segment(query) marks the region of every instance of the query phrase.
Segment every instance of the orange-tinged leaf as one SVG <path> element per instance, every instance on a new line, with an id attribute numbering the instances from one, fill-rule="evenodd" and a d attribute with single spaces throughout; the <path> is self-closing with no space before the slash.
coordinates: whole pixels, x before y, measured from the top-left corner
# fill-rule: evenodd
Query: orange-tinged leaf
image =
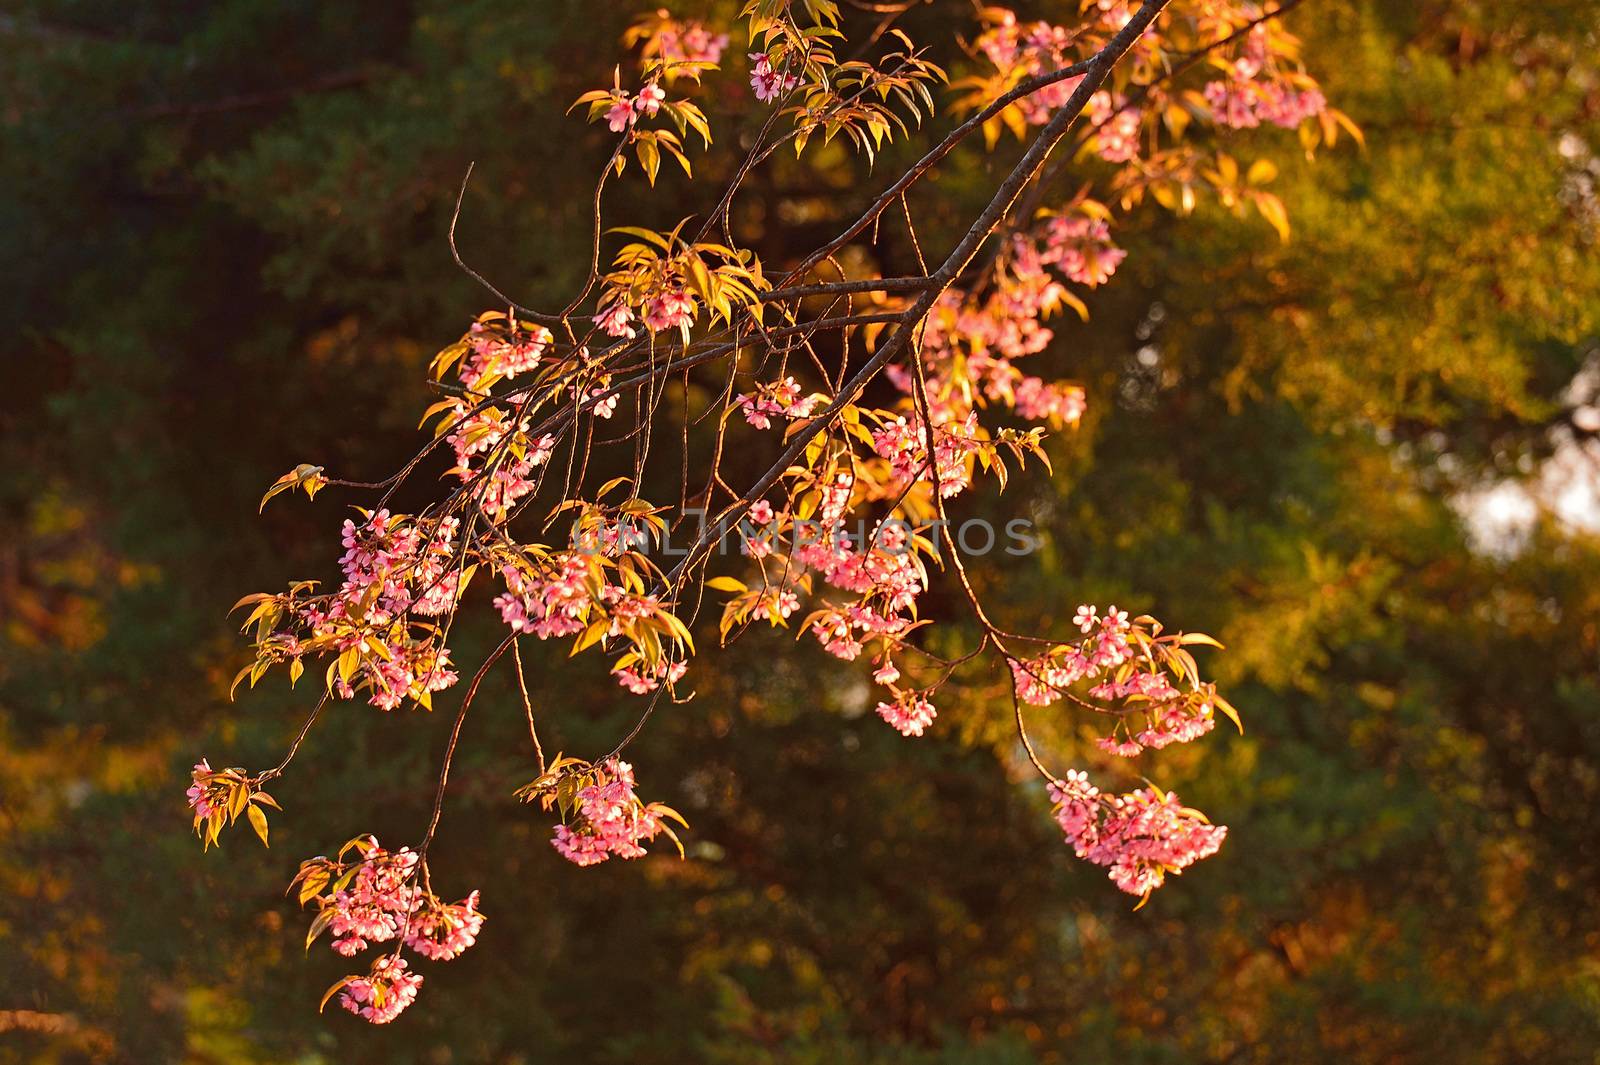
<path id="1" fill-rule="evenodd" d="M 332 998 L 337 993 L 356 979 L 356 977 L 346 976 L 335 983 L 326 991 L 319 1004 L 319 1014 L 323 1011 L 326 1005 Z"/>
<path id="2" fill-rule="evenodd" d="M 268 839 L 269 829 L 266 816 L 259 806 L 252 804 L 247 807 L 247 816 L 252 827 L 265 846 L 269 846 Z"/>
<path id="3" fill-rule="evenodd" d="M 1244 732 L 1240 716 L 1234 707 L 1224 698 L 1217 695 L 1214 699 L 1216 706 L 1234 723 L 1241 735 Z"/>

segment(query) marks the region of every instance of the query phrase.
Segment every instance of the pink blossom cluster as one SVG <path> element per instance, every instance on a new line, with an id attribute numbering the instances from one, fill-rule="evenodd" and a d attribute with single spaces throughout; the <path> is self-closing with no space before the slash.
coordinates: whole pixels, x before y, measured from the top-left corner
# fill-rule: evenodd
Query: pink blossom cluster
<path id="1" fill-rule="evenodd" d="M 1092 697 L 1109 702 L 1123 701 L 1130 708 L 1142 708 L 1146 726 L 1136 731 L 1119 724 L 1120 739 L 1116 735 L 1099 738 L 1097 745 L 1106 752 L 1124 757 L 1199 738 L 1214 728 L 1215 685 L 1195 681 L 1187 693 L 1174 686 L 1161 663 L 1134 638 L 1144 631 L 1113 605 L 1102 619 L 1094 606 L 1080 605 L 1073 620 L 1087 638 L 1075 645 L 1062 645 L 1035 659 L 1010 663 L 1019 699 L 1031 705 L 1047 706 L 1062 698 L 1068 688 L 1081 681 L 1099 680 L 1087 693 Z"/>
<path id="2" fill-rule="evenodd" d="M 643 321 L 647 328 L 656 332 L 675 329 L 687 329 L 693 325 L 697 311 L 697 304 L 694 296 L 681 287 L 669 287 L 648 297 L 643 307 Z"/>
<path id="3" fill-rule="evenodd" d="M 460 365 L 459 378 L 467 388 L 474 389 L 487 375 L 496 374 L 508 379 L 535 368 L 553 339 L 549 330 L 537 325 L 526 331 L 510 334 L 483 321 L 476 321 L 470 327 L 467 339 L 468 355 Z"/>
<path id="4" fill-rule="evenodd" d="M 888 523 L 866 544 L 856 547 L 849 536 L 841 533 L 796 546 L 793 555 L 794 560 L 818 571 L 827 583 L 842 590 L 881 599 L 888 611 L 908 610 L 926 585 L 926 575 L 916 554 L 906 547 L 904 526 Z"/>
<path id="5" fill-rule="evenodd" d="M 226 797 L 229 790 L 226 785 L 214 779 L 216 775 L 205 758 L 192 767 L 192 782 L 186 794 L 196 825 L 225 808 Z"/>
<path id="6" fill-rule="evenodd" d="M 537 488 L 536 472 L 547 463 L 554 449 L 555 438 L 547 434 L 532 443 L 522 457 L 518 458 L 508 452 L 479 483 L 481 509 L 496 522 L 504 521 L 509 515 L 513 506 Z M 471 480 L 475 475 L 469 470 L 462 470 L 459 474 L 463 480 Z"/>
<path id="7" fill-rule="evenodd" d="M 453 960 L 475 943 L 485 917 L 477 909 L 480 893 L 474 891 L 458 903 L 447 904 L 431 896 L 423 897 L 410 917 L 404 940 L 406 945 L 420 955 L 436 961 Z"/>
<path id="8" fill-rule="evenodd" d="M 862 653 L 865 642 L 875 639 L 898 640 L 910 630 L 910 619 L 863 601 L 839 607 L 829 607 L 818 611 L 811 619 L 811 632 L 829 653 L 845 661 L 852 661 Z"/>
<path id="9" fill-rule="evenodd" d="M 346 888 L 334 892 L 324 900 L 323 906 L 333 938 L 331 945 L 336 952 L 349 958 L 374 943 L 388 942 L 406 933 L 408 917 L 420 902 L 422 891 L 413 882 L 419 860 L 418 855 L 407 847 L 393 853 L 375 847 L 365 854 L 354 877 Z"/>
<path id="10" fill-rule="evenodd" d="M 1078 608 L 1074 621 L 1088 638 L 1076 644 L 1063 645 L 1038 658 L 1026 661 L 1010 660 L 1019 698 L 1029 704 L 1039 706 L 1050 705 L 1061 698 L 1066 689 L 1082 680 L 1094 679 L 1106 670 L 1119 666 L 1134 657 L 1133 644 L 1129 637 L 1131 626 L 1126 613 L 1111 605 L 1102 620 L 1096 607 L 1085 605 Z"/>
<path id="11" fill-rule="evenodd" d="M 638 334 L 633 324 L 642 317 L 643 324 L 653 332 L 676 329 L 683 330 L 693 327 L 698 311 L 698 304 L 695 296 L 687 291 L 680 282 L 668 282 L 635 304 L 630 304 L 628 296 L 620 290 L 610 290 L 601 298 L 601 305 L 593 320 L 596 326 L 609 336 L 630 339 Z"/>
<path id="12" fill-rule="evenodd" d="M 1086 409 L 1086 397 L 1082 387 L 1058 382 L 1048 382 L 1032 375 L 1022 375 L 1016 379 L 1012 392 L 1011 401 L 1017 414 L 1023 418 L 1036 421 L 1048 421 L 1056 425 L 1072 425 L 1078 423 Z"/>
<path id="13" fill-rule="evenodd" d="M 453 516 L 442 517 L 426 538 L 416 524 L 405 525 L 386 538 L 382 527 L 390 515 L 382 509 L 359 531 L 349 519 L 345 520 L 340 541 L 347 551 L 340 561 L 346 579 L 340 595 L 349 597 L 366 593 L 373 584 L 382 581 L 383 591 L 378 603 L 383 611 L 394 616 L 409 610 L 429 617 L 448 612 L 455 599 L 460 573 L 451 567 L 460 520 Z"/>
<path id="14" fill-rule="evenodd" d="M 380 509 L 359 526 L 347 518 L 340 539 L 345 551 L 339 562 L 345 578 L 337 594 L 303 607 L 299 619 L 315 637 L 331 640 L 341 653 L 359 653 L 359 682 L 369 687 L 369 703 L 387 711 L 396 708 L 408 698 L 417 699 L 452 686 L 459 677 L 450 666 L 449 651 L 430 634 L 415 637 L 406 619 L 408 612 L 431 617 L 449 610 L 457 597 L 461 573 L 454 567 L 455 539 L 460 521 L 450 515 L 430 524 L 396 517 Z M 341 698 L 352 698 L 356 684 L 342 671 L 334 689 Z"/>
<path id="15" fill-rule="evenodd" d="M 799 79 L 795 74 L 782 72 L 773 67 L 769 53 L 750 53 L 748 57 L 752 64 L 750 78 L 753 91 L 759 102 L 768 103 L 793 90 L 799 85 Z"/>
<path id="16" fill-rule="evenodd" d="M 404 958 L 391 955 L 382 955 L 376 959 L 366 977 L 349 977 L 339 996 L 339 1004 L 348 1011 L 374 1024 L 385 1024 L 391 1022 L 415 1000 L 423 980 L 423 976 L 408 971 L 408 964 Z"/>
<path id="17" fill-rule="evenodd" d="M 1138 110 L 1127 106 L 1122 96 L 1102 90 L 1093 94 L 1089 102 L 1090 120 L 1097 132 L 1095 138 L 1096 149 L 1101 158 L 1110 162 L 1128 162 L 1138 157 L 1141 122 Z"/>
<path id="18" fill-rule="evenodd" d="M 1050 219 L 1036 232 L 1012 240 L 1006 268 L 997 274 L 995 286 L 980 300 L 952 288 L 939 298 L 926 321 L 922 352 L 929 399 L 937 422 L 963 418 L 971 412 L 966 384 L 975 385 L 984 400 L 1009 404 L 1020 417 L 1063 425 L 1076 424 L 1086 408 L 1083 388 L 1063 382 L 1050 382 L 1020 370 L 1016 361 L 1043 351 L 1054 336 L 1042 320 L 1060 308 L 1068 293 L 1048 268 L 1054 266 L 1071 279 L 1084 282 L 1114 270 L 1124 254 L 1109 243 L 1109 233 L 1092 226 L 1080 229 L 1074 219 Z M 912 372 L 893 365 L 886 372 L 892 384 L 909 395 L 916 394 Z M 960 367 L 964 381 L 951 380 Z"/>
<path id="19" fill-rule="evenodd" d="M 1057 821 L 1078 857 L 1109 869 L 1109 878 L 1125 893 L 1144 896 L 1163 885 L 1167 873 L 1176 873 L 1217 852 L 1227 834 L 1225 826 L 1214 826 L 1198 811 L 1181 806 L 1176 795 L 1147 788 L 1116 796 L 1103 796 L 1082 772 L 1075 771 L 1048 787 Z"/>
<path id="20" fill-rule="evenodd" d="M 607 420 L 614 415 L 621 395 L 613 393 L 608 395 L 610 379 L 608 375 L 602 378 L 598 383 L 582 391 L 579 404 L 580 409 L 586 408 L 594 417 Z"/>
<path id="21" fill-rule="evenodd" d="M 799 608 L 800 600 L 794 592 L 775 587 L 764 590 L 758 597 L 754 607 L 755 612 L 764 613 L 769 617 L 775 616 L 781 619 L 788 619 Z"/>
<path id="22" fill-rule="evenodd" d="M 373 945 L 399 941 L 404 947 L 435 961 L 451 961 L 475 943 L 485 917 L 478 909 L 479 893 L 475 891 L 458 903 L 444 903 L 419 883 L 420 856 L 408 848 L 388 852 L 371 836 L 352 841 L 341 853 L 341 861 L 319 858 L 303 863 L 297 883 L 304 881 L 302 900 L 324 887 L 328 893 L 318 896 L 319 912 L 312 930 L 313 937 L 325 928 L 332 933 L 331 949 L 349 958 Z M 410 971 L 399 949 L 386 950 L 376 958 L 367 976 L 347 976 L 341 983 L 340 1005 L 371 1023 L 389 1023 L 415 999 L 423 977 Z M 352 868 L 342 863 L 343 854 L 352 848 L 360 851 L 360 861 Z"/>
<path id="23" fill-rule="evenodd" d="M 623 132 L 635 124 L 640 117 L 655 117 L 665 99 L 665 93 L 659 83 L 652 81 L 641 87 L 639 91 L 631 97 L 619 89 L 612 90 L 612 104 L 605 117 L 612 132 Z"/>
<path id="24" fill-rule="evenodd" d="M 914 692 L 901 692 L 893 702 L 881 701 L 877 704 L 876 711 L 879 717 L 906 737 L 921 736 L 937 714 L 932 704 L 924 695 Z"/>
<path id="25" fill-rule="evenodd" d="M 1044 226 L 1040 261 L 1054 266 L 1071 281 L 1093 288 L 1107 282 L 1126 256 L 1126 251 L 1111 242 L 1108 224 L 1104 220 L 1075 215 L 1051 217 Z"/>
<path id="26" fill-rule="evenodd" d="M 747 422 L 755 428 L 763 430 L 771 428 L 773 418 L 805 419 L 811 416 L 819 402 L 826 397 L 815 394 L 803 397 L 801 387 L 791 375 L 778 381 L 761 383 L 753 392 L 739 394 L 735 400 Z"/>
<path id="27" fill-rule="evenodd" d="M 662 617 L 669 612 L 656 596 L 628 590 L 608 580 L 602 557 L 612 557 L 634 546 L 634 532 L 622 523 L 609 523 L 583 533 L 580 548 L 554 554 L 535 573 L 510 563 L 500 568 L 507 589 L 492 602 L 511 631 L 529 633 L 542 640 L 579 634 L 597 617 L 606 621 L 606 637 L 630 636 L 635 621 Z M 614 672 L 622 686 L 641 694 L 655 689 L 663 679 L 672 684 L 683 676 L 685 664 L 661 662 L 648 670 L 631 659 L 622 662 Z"/>
<path id="28" fill-rule="evenodd" d="M 577 791 L 575 816 L 572 824 L 557 824 L 551 844 L 564 858 L 580 866 L 598 864 L 614 856 L 626 859 L 638 858 L 647 853 L 641 843 L 655 839 L 663 827 L 655 809 L 642 803 L 635 794 L 635 782 L 632 768 L 628 763 L 612 759 L 594 768 L 590 782 Z"/>
<path id="29" fill-rule="evenodd" d="M 928 579 L 916 552 L 908 551 L 901 525 L 885 525 L 869 544 L 854 548 L 849 537 L 839 534 L 795 547 L 794 560 L 816 570 L 828 584 L 859 596 L 854 603 L 825 606 L 808 619 L 812 634 L 831 655 L 850 662 L 860 655 L 867 641 L 882 640 L 891 645 L 905 637 L 914 623 L 913 608 Z"/>
<path id="30" fill-rule="evenodd" d="M 501 567 L 507 590 L 493 601 L 503 620 L 514 632 L 529 632 L 541 639 L 574 635 L 582 631 L 593 603 L 589 583 L 595 567 L 591 556 L 575 551 L 555 555 L 547 573 L 535 577 L 518 567 L 510 565 Z"/>
<path id="31" fill-rule="evenodd" d="M 603 332 L 612 337 L 631 339 L 637 334 L 633 327 L 634 315 L 626 300 L 619 295 L 610 302 L 603 304 L 593 319 L 594 324 Z"/>
<path id="32" fill-rule="evenodd" d="M 661 29 L 657 37 L 661 58 L 670 62 L 691 62 L 718 63 L 729 42 L 728 34 L 714 32 L 699 20 L 686 20 L 682 22 L 669 24 Z"/>
<path id="33" fill-rule="evenodd" d="M 1133 16 L 1133 11 L 1127 0 L 1094 0 L 1094 6 L 1098 12 L 1098 26 L 1104 33 L 1113 34 L 1123 29 Z"/>
<path id="34" fill-rule="evenodd" d="M 384 658 L 380 652 L 376 660 L 368 660 L 365 665 L 371 689 L 370 704 L 385 711 L 398 708 L 408 698 L 418 699 L 423 693 L 433 694 L 453 686 L 458 681 L 458 673 L 452 669 L 448 651 L 425 639 L 392 639 L 386 644 L 389 657 Z M 336 681 L 335 690 L 343 698 L 350 698 L 354 692 L 344 681 Z"/>
<path id="35" fill-rule="evenodd" d="M 963 492 L 971 484 L 971 458 L 981 445 L 976 412 L 970 412 L 958 423 L 935 424 L 933 431 L 935 466 L 940 497 L 950 498 Z M 872 434 L 874 451 L 890 463 L 897 488 L 928 477 L 927 425 L 919 414 L 908 417 L 902 416 L 887 422 Z"/>
<path id="36" fill-rule="evenodd" d="M 1276 81 L 1264 81 L 1236 76 L 1231 79 L 1208 82 L 1203 89 L 1203 95 L 1218 123 L 1234 128 L 1253 128 L 1265 122 L 1289 129 L 1297 128 L 1301 123 L 1322 113 L 1326 108 L 1325 96 L 1315 88 L 1294 89 Z"/>
<path id="37" fill-rule="evenodd" d="M 643 695 L 656 690 L 664 680 L 670 687 L 685 675 L 688 666 L 685 662 L 662 659 L 652 667 L 638 661 L 627 665 L 619 664 L 612 671 L 619 684 L 633 694 Z"/>
<path id="38" fill-rule="evenodd" d="M 885 522 L 870 535 L 854 538 L 844 531 L 842 520 L 852 503 L 853 481 L 843 473 L 831 483 L 817 487 L 819 501 L 813 518 L 797 529 L 790 551 L 790 582 L 796 581 L 809 571 L 816 571 L 829 586 L 857 595 L 856 601 L 840 605 L 827 603 L 805 620 L 808 628 L 829 653 L 849 662 L 859 656 L 866 642 L 878 639 L 894 644 L 915 624 L 911 612 L 916 599 L 926 586 L 927 575 L 902 522 Z M 786 588 L 772 590 L 773 606 L 781 617 L 788 617 L 798 605 L 798 598 Z M 746 552 L 763 558 L 779 539 L 775 526 L 772 533 L 746 540 Z"/>
<path id="39" fill-rule="evenodd" d="M 526 418 L 514 421 L 498 406 L 476 411 L 458 400 L 452 410 L 453 428 L 446 439 L 454 451 L 456 464 L 450 472 L 462 480 L 475 482 L 483 511 L 502 521 L 515 504 L 534 490 L 536 471 L 547 463 L 554 450 L 556 438 L 548 433 L 534 440 L 527 436 L 529 424 Z M 472 462 L 478 454 L 493 455 L 498 451 L 499 457 L 489 470 L 476 468 Z M 509 437 L 525 443 L 520 457 L 502 445 Z"/>
<path id="40" fill-rule="evenodd" d="M 1276 74 L 1269 53 L 1266 28 L 1259 26 L 1248 35 L 1242 56 L 1227 66 L 1227 78 L 1207 83 L 1201 91 L 1216 121 L 1232 128 L 1254 128 L 1265 122 L 1285 128 L 1295 128 L 1307 119 L 1321 114 L 1326 108 L 1326 100 L 1315 87 L 1295 87 Z"/>
<path id="41" fill-rule="evenodd" d="M 993 24 L 976 40 L 977 47 L 1008 81 L 1017 82 L 1069 66 L 1074 62 L 1072 31 L 1043 21 L 1021 24 L 1013 12 L 1003 9 L 988 9 Z M 1082 75 L 1054 83 L 1017 101 L 1016 105 L 1028 124 L 1040 125 L 1047 122 L 1052 112 L 1064 104 L 1082 80 Z"/>
<path id="42" fill-rule="evenodd" d="M 1091 696 L 1109 701 L 1135 697 L 1148 707 L 1145 727 L 1121 740 L 1114 736 L 1101 738 L 1097 743 L 1101 749 L 1123 757 L 1135 757 L 1146 748 L 1160 750 L 1174 743 L 1190 742 L 1210 732 L 1215 727 L 1215 716 L 1211 700 L 1215 685 L 1197 685 L 1197 691 L 1186 694 L 1173 687 L 1164 673 L 1138 671 L 1120 680 L 1107 680 L 1089 690 Z"/>
<path id="43" fill-rule="evenodd" d="M 1206 734 L 1214 728 L 1215 720 L 1208 703 L 1202 702 L 1194 706 L 1174 692 L 1166 698 L 1173 700 L 1171 705 L 1159 706 L 1150 712 L 1148 726 L 1121 740 L 1113 736 L 1102 737 L 1095 742 L 1101 750 L 1123 757 L 1135 757 L 1146 749 L 1161 749 L 1174 743 L 1190 742 Z M 1090 692 L 1108 698 L 1113 697 L 1102 692 L 1105 685 Z"/>

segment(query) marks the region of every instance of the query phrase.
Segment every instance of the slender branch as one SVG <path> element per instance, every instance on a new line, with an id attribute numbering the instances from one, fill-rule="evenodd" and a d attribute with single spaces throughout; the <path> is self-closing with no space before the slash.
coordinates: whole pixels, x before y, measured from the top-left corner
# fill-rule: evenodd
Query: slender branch
<path id="1" fill-rule="evenodd" d="M 276 766 L 260 774 L 256 779 L 257 784 L 263 784 L 281 775 L 292 761 L 317 720 L 329 701 L 329 696 L 325 691 L 306 719 L 281 762 Z"/>
<path id="2" fill-rule="evenodd" d="M 462 726 L 484 676 L 505 651 L 515 645 L 516 637 L 514 633 L 505 638 L 485 660 L 474 675 L 467 688 L 453 725 L 443 758 L 428 827 L 417 852 L 424 861 L 440 821 L 450 770 L 459 742 Z"/>
<path id="3" fill-rule="evenodd" d="M 503 293 L 483 276 L 464 261 L 457 246 L 456 231 L 466 190 L 475 166 L 475 161 L 469 163 L 460 187 L 448 229 L 448 244 L 455 264 L 496 298 L 499 303 L 512 309 L 519 315 L 545 325 L 559 325 L 564 323 L 563 317 L 544 314 L 522 306 Z"/>
<path id="4" fill-rule="evenodd" d="M 536 727 L 531 699 L 528 689 L 524 669 L 520 655 L 520 641 L 514 638 L 512 644 L 512 648 L 519 687 L 525 711 L 530 737 L 535 751 L 539 771 L 542 776 L 546 770 L 546 760 Z"/>

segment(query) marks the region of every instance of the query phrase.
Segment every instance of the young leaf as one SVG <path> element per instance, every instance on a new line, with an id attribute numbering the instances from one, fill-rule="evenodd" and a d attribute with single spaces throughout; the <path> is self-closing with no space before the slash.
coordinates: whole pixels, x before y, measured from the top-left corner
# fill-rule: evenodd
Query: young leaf
<path id="1" fill-rule="evenodd" d="M 252 804 L 248 806 L 247 815 L 251 825 L 262 842 L 264 846 L 269 846 L 268 839 L 268 824 L 266 816 L 259 806 Z"/>

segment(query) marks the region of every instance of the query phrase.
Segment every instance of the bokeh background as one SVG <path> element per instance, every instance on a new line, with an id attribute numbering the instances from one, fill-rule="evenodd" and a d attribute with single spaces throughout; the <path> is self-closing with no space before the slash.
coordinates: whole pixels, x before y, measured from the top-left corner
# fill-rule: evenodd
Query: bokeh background
<path id="1" fill-rule="evenodd" d="M 527 303 L 562 303 L 587 261 L 587 199 L 608 135 L 562 113 L 579 92 L 607 81 L 633 7 L 590 0 L 145 0 L 41 0 L 0 9 L 0 973 L 0 1060 L 11 1062 L 1012 1063 L 1592 1063 L 1600 1059 L 1600 543 L 1595 532 L 1600 87 L 1594 3 L 1309 0 L 1292 16 L 1312 70 L 1366 134 L 1308 160 L 1289 134 L 1239 133 L 1277 164 L 1294 238 L 1210 203 L 1183 220 L 1149 208 L 1118 232 L 1129 260 L 1045 357 L 1090 392 L 1085 425 L 1052 444 L 1056 475 L 1033 474 L 970 513 L 1032 516 L 1046 536 L 1040 556 L 990 559 L 977 576 L 1012 619 L 1060 628 L 1078 602 L 1116 602 L 1222 638 L 1209 660 L 1248 728 L 1154 756 L 1152 775 L 1233 828 L 1224 852 L 1163 889 L 1142 911 L 1069 854 L 1017 758 L 1002 690 L 982 675 L 947 696 L 930 737 L 905 742 L 870 715 L 862 673 L 782 634 L 754 633 L 696 666 L 694 702 L 665 711 L 631 750 L 646 793 L 687 813 L 692 855 L 575 870 L 548 847 L 548 818 L 509 799 L 530 774 L 514 692 L 495 679 L 467 729 L 435 855 L 442 893 L 484 890 L 485 936 L 459 963 L 430 967 L 420 1003 L 387 1031 L 314 1009 L 345 963 L 299 947 L 306 921 L 283 892 L 299 860 L 366 830 L 400 843 L 418 834 L 448 718 L 352 708 L 330 716 L 283 785 L 270 851 L 238 831 L 202 855 L 182 800 L 189 763 L 271 765 L 305 710 L 279 680 L 227 704 L 227 682 L 246 656 L 223 612 L 239 594 L 332 574 L 348 492 L 255 508 L 266 483 L 301 461 L 356 479 L 384 476 L 417 443 L 425 361 L 486 303 L 450 260 L 444 235 L 458 182 L 476 160 L 459 238 L 471 261 Z M 779 265 L 812 246 L 905 159 L 817 150 L 759 172 L 735 219 L 742 240 Z M 530 663 L 550 745 L 583 754 L 608 749 L 639 704 L 554 647 Z M 930 244 L 948 243 L 1016 148 L 947 165 L 914 204 Z M 665 225 L 705 206 L 720 173 L 708 158 L 706 183 L 617 184 L 611 217 Z M 1098 762 L 1078 721 L 1041 713 L 1040 736 L 1058 762 Z M 972 30 L 963 4 L 936 4 L 904 20 L 919 39 Z M 903 273 L 912 251 L 886 229 L 877 267 Z M 497 636 L 492 618 L 460 637 L 468 662 Z M 681 11 L 731 20 L 731 3 Z M 1065 18 L 1066 2 L 1023 11 Z"/>

